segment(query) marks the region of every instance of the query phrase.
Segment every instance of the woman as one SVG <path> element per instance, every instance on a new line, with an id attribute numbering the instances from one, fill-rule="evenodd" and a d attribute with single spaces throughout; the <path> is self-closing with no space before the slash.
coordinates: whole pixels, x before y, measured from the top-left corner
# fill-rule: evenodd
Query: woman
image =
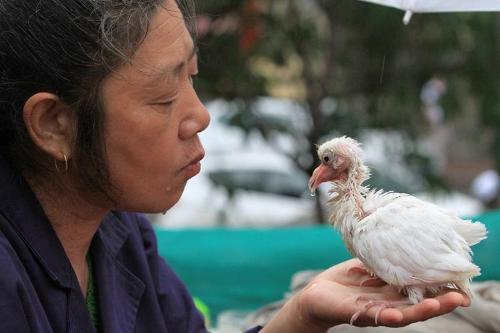
<path id="1" fill-rule="evenodd" d="M 196 47 L 189 31 L 189 6 L 182 6 L 171 0 L 39 0 L 0 0 L 0 180 L 3 184 L 0 190 L 0 260 L 2 267 L 0 278 L 0 332 L 205 332 L 203 322 L 184 286 L 157 253 L 155 237 L 150 225 L 142 216 L 132 212 L 163 212 L 178 202 L 187 180 L 199 172 L 204 152 L 197 134 L 208 126 L 209 116 L 193 89 L 191 77 L 197 73 Z M 360 266 L 358 261 L 349 261 L 325 272 L 288 303 L 265 328 L 253 328 L 253 332 L 325 332 L 328 327 L 347 322 L 359 308 L 359 295 L 383 299 L 398 299 L 398 292 L 386 286 L 358 288 L 363 275 L 350 268 Z M 448 312 L 469 302 L 461 294 L 451 292 L 417 305 L 381 311 L 378 322 L 390 326 L 399 326 Z M 356 323 L 360 325 L 375 325 L 376 308 L 362 313 Z"/>

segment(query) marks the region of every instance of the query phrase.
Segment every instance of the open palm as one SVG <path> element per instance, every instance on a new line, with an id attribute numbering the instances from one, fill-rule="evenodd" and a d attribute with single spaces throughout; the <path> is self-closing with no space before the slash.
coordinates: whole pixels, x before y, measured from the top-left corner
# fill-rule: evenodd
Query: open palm
<path id="1" fill-rule="evenodd" d="M 469 306 L 470 300 L 466 296 L 455 291 L 446 291 L 435 297 L 426 299 L 415 305 L 409 304 L 407 298 L 399 293 L 397 288 L 387 285 L 382 280 L 370 279 L 369 275 L 363 274 L 363 265 L 358 259 L 352 259 L 328 269 L 320 274 L 301 291 L 298 304 L 304 319 L 309 321 L 314 325 L 321 325 L 328 327 L 343 323 L 349 323 L 355 314 L 359 315 L 353 323 L 357 326 L 374 326 L 379 325 L 395 327 L 403 326 L 447 313 L 459 306 Z M 376 302 L 383 301 L 401 304 L 396 307 L 383 309 L 379 306 L 365 307 L 371 300 Z M 378 317 L 377 323 L 374 317 Z"/>

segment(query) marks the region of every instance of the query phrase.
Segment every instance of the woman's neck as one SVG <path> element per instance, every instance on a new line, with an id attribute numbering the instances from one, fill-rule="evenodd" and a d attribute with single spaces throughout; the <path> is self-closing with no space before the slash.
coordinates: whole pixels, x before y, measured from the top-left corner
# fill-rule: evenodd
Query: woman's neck
<path id="1" fill-rule="evenodd" d="M 88 279 L 88 268 L 86 258 L 89 249 L 93 238 L 103 218 L 110 209 L 95 206 L 86 200 L 68 185 L 52 185 L 56 183 L 42 182 L 38 182 L 26 176 L 27 181 L 41 205 L 52 227 L 60 241 L 76 275 L 78 279 L 83 295 L 86 295 Z"/>

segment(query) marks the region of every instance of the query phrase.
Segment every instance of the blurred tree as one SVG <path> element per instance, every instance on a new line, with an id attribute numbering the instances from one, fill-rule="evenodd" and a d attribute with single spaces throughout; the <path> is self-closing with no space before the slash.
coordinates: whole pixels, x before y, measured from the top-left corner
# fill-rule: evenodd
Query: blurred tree
<path id="1" fill-rule="evenodd" d="M 198 4 L 198 25 L 200 54 L 200 74 L 196 80 L 197 88 L 205 99 L 220 97 L 238 101 L 235 116 L 230 119 L 232 123 L 248 130 L 255 127 L 269 139 L 273 132 L 287 130 L 273 121 L 268 121 L 255 113 L 255 97 L 268 95 L 296 99 L 307 112 L 310 125 L 304 134 L 293 129 L 289 132 L 298 142 L 293 158 L 301 168 L 310 173 L 317 161 L 315 144 L 333 131 L 356 137 L 361 127 L 398 129 L 408 133 L 409 137 L 415 139 L 424 134 L 427 126 L 422 107 L 420 92 L 424 84 L 434 77 L 438 77 L 448 84 L 442 103 L 445 121 L 465 112 L 470 105 L 475 105 L 480 112 L 483 126 L 491 131 L 494 138 L 492 149 L 500 166 L 500 20 L 500 14 L 492 13 L 431 14 L 415 16 L 408 27 L 403 25 L 400 11 L 352 0 L 278 0 L 270 1 L 248 0 L 204 0 Z M 420 157 L 415 145 L 409 145 L 408 158 L 430 182 L 439 183 L 439 178 L 430 171 L 428 159 Z M 318 217 L 323 221 L 321 209 L 318 197 Z"/>

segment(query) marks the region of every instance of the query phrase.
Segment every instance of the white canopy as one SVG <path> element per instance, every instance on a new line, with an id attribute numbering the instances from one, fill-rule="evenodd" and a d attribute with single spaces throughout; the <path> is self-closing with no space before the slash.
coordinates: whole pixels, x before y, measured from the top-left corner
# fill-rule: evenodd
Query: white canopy
<path id="1" fill-rule="evenodd" d="M 500 0 L 360 0 L 363 1 L 378 4 L 396 8 L 406 11 L 403 21 L 406 24 L 408 24 L 413 13 L 447 12 L 485 11 L 500 11 Z"/>

